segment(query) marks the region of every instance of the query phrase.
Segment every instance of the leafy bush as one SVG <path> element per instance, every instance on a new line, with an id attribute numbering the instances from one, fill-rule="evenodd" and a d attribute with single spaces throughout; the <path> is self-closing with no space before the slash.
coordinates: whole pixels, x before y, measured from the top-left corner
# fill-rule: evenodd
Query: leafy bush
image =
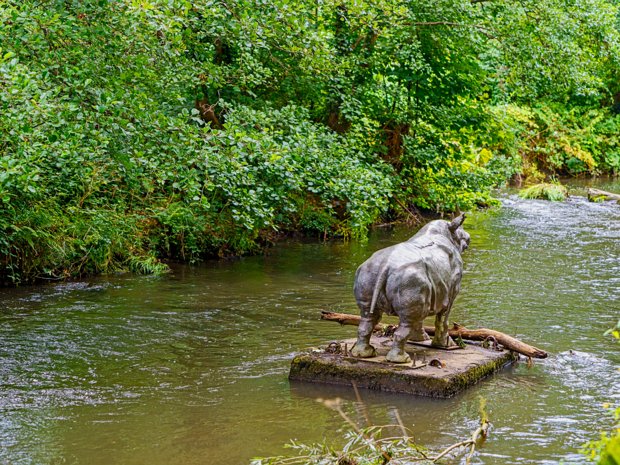
<path id="1" fill-rule="evenodd" d="M 491 110 L 484 109 L 474 102 L 464 101 L 452 111 L 459 113 L 459 119 L 450 118 L 451 112 L 444 113 L 444 120 L 433 124 L 421 124 L 416 128 L 415 135 L 406 137 L 404 154 L 401 159 L 403 167 L 401 177 L 406 194 L 418 207 L 439 212 L 461 210 L 496 205 L 497 201 L 492 196 L 492 189 L 504 185 L 509 178 L 520 170 L 520 159 L 512 131 L 506 127 L 506 119 Z"/>
<path id="2" fill-rule="evenodd" d="M 602 432 L 599 440 L 591 441 L 584 445 L 583 453 L 587 456 L 590 461 L 594 462 L 598 465 L 616 465 L 620 463 L 620 408 L 617 408 L 614 413 L 614 426 L 610 432 Z"/>
<path id="3" fill-rule="evenodd" d="M 126 269 L 148 272 L 163 272 L 162 258 L 196 261 L 203 257 L 254 252 L 280 234 L 292 230 L 363 239 L 369 226 L 387 212 L 393 218 L 411 206 L 441 212 L 495 204 L 491 190 L 522 170 L 536 176 L 620 171 L 620 144 L 617 118 L 599 103 L 616 93 L 618 34 L 615 23 L 618 7 L 604 0 L 566 4 L 552 0 L 520 3 L 429 0 L 403 4 L 390 1 L 317 3 L 313 0 L 219 1 L 188 2 L 184 0 L 110 1 L 8 0 L 0 3 L 0 219 L 0 282 L 6 283 Z M 548 63 L 549 56 L 559 57 L 559 63 Z"/>
<path id="4" fill-rule="evenodd" d="M 570 175 L 610 173 L 619 173 L 620 141 L 617 134 L 620 129 L 620 118 L 606 108 L 579 107 L 560 104 L 550 104 L 540 103 L 530 109 L 512 106 L 508 107 L 508 117 L 516 120 L 517 124 L 516 129 L 522 142 L 519 151 L 523 159 L 524 166 L 528 168 L 525 174 L 537 180 L 544 178 L 544 172 L 549 176 L 558 175 Z"/>
<path id="5" fill-rule="evenodd" d="M 594 462 L 599 465 L 616 465 L 620 463 L 620 406 L 614 410 L 614 424 L 613 429 L 609 432 L 602 432 L 599 440 L 591 441 L 585 444 L 582 452 L 588 457 L 590 461 Z M 620 340 L 620 320 L 616 326 L 605 333 L 611 335 L 618 343 Z M 610 405 L 605 405 L 604 408 L 610 408 Z"/>
<path id="6" fill-rule="evenodd" d="M 445 458 L 466 452 L 465 462 L 469 464 L 477 448 L 487 437 L 490 424 L 486 412 L 486 399 L 480 398 L 481 419 L 479 427 L 474 431 L 469 439 L 454 444 L 435 454 L 430 450 L 413 442 L 410 432 L 400 420 L 400 415 L 396 411 L 397 425 L 372 426 L 366 408 L 354 384 L 358 400 L 358 409 L 363 409 L 367 422 L 367 428 L 360 428 L 344 410 L 342 398 L 316 400 L 337 412 L 352 430 L 344 434 L 346 444 L 342 447 L 335 447 L 326 443 L 309 445 L 292 441 L 287 446 L 298 454 L 288 457 L 254 458 L 250 465 L 287 465 L 291 464 L 306 465 L 374 465 L 392 463 L 418 463 L 428 465 L 434 464 Z M 390 429 L 398 431 L 396 435 L 389 436 Z"/>

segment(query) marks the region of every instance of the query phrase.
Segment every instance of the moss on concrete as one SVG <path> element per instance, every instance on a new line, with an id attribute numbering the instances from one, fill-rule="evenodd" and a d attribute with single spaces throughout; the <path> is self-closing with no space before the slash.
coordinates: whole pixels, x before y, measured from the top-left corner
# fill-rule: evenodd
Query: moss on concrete
<path id="1" fill-rule="evenodd" d="M 469 346 L 464 350 L 448 352 L 434 349 L 407 348 L 410 353 L 417 353 L 419 361 L 423 352 L 426 359 L 439 358 L 445 363 L 445 369 L 428 366 L 414 368 L 410 366 L 392 364 L 382 361 L 381 355 L 373 361 L 320 352 L 316 352 L 298 355 L 292 361 L 288 379 L 320 383 L 350 385 L 354 382 L 358 387 L 393 392 L 398 392 L 431 397 L 450 397 L 472 385 L 516 359 L 516 355 L 506 351 L 500 352 Z M 375 344 L 381 351 L 385 344 Z"/>

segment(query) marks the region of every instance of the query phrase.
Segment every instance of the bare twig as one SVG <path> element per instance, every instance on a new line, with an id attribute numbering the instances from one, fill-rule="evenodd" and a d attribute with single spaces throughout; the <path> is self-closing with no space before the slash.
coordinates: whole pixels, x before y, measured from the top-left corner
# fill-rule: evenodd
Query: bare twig
<path id="1" fill-rule="evenodd" d="M 407 430 L 400 416 L 398 409 L 394 408 L 394 410 L 393 411 L 398 424 L 401 429 L 402 434 L 403 438 L 405 438 L 408 442 L 410 439 Z"/>
<path id="2" fill-rule="evenodd" d="M 438 455 L 436 457 L 432 458 L 433 463 L 435 463 L 445 456 L 453 450 L 457 448 L 469 445 L 471 440 L 466 440 L 458 443 L 453 444 L 445 449 Z"/>
<path id="3" fill-rule="evenodd" d="M 479 440 L 482 440 L 486 438 L 488 434 L 489 423 L 486 419 L 482 419 L 480 427 L 472 434 L 470 449 L 470 451 L 466 458 L 466 464 L 469 464 L 474 453 Z"/>
<path id="4" fill-rule="evenodd" d="M 467 440 L 456 443 L 446 448 L 442 452 L 432 459 L 433 463 L 437 462 L 442 458 L 449 454 L 453 450 L 463 447 L 469 447 L 470 450 L 466 458 L 466 463 L 469 464 L 472 457 L 475 451 L 476 445 L 481 438 L 486 438 L 488 431 L 489 423 L 486 419 L 482 419 L 480 425 L 472 434 L 471 438 Z"/>
<path id="5" fill-rule="evenodd" d="M 415 223 L 419 223 L 421 220 L 420 215 L 419 215 L 414 212 L 400 201 L 397 197 L 394 197 L 394 199 L 400 207 L 404 209 L 415 221 Z"/>
<path id="6" fill-rule="evenodd" d="M 385 451 L 375 439 L 375 438 L 359 428 L 342 409 L 342 400 L 339 398 L 331 400 L 324 400 L 320 399 L 323 403 L 323 404 L 339 413 L 339 414 L 353 429 L 356 432 L 366 441 L 374 445 L 380 452 L 384 460 L 384 464 L 390 463 L 391 459 L 390 455 Z"/>
<path id="7" fill-rule="evenodd" d="M 355 393 L 358 405 L 365 419 L 366 423 L 368 427 L 372 426 L 372 425 L 368 412 L 359 392 L 359 390 L 355 381 L 352 381 L 352 385 Z"/>
<path id="8" fill-rule="evenodd" d="M 476 445 L 487 437 L 488 433 L 489 423 L 486 411 L 486 399 L 480 396 L 480 425 L 472 434 L 470 439 L 456 443 L 446 448 L 442 452 L 432 459 L 433 463 L 435 463 L 455 449 L 463 447 L 469 447 L 470 449 L 468 454 L 466 457 L 466 464 L 469 464 L 475 451 Z"/>

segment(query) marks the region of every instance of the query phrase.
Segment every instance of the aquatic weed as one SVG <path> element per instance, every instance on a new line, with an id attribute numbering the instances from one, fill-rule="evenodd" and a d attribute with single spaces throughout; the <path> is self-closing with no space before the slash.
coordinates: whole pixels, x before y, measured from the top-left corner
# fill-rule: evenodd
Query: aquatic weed
<path id="1" fill-rule="evenodd" d="M 540 199 L 552 201 L 564 201 L 568 196 L 568 191 L 566 187 L 559 183 L 542 183 L 531 186 L 524 189 L 519 192 L 519 196 L 524 199 Z"/>

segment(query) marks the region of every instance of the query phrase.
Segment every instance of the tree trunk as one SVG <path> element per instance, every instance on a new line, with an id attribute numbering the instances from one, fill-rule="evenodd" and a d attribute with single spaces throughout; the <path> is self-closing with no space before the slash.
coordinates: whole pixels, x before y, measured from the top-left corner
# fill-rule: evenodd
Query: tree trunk
<path id="1" fill-rule="evenodd" d="M 597 198 L 602 197 L 606 200 L 615 200 L 620 202 L 620 194 L 617 194 L 593 188 L 588 188 L 588 200 L 593 201 Z"/>
<path id="2" fill-rule="evenodd" d="M 545 358 L 548 356 L 547 352 L 524 343 L 519 340 L 504 333 L 490 329 L 482 328 L 471 330 L 459 325 L 455 324 L 449 331 L 450 337 L 455 338 L 460 337 L 464 339 L 481 341 L 488 340 L 494 340 L 508 349 L 526 356 L 536 358 Z M 336 321 L 343 325 L 359 325 L 361 318 L 357 315 L 329 312 L 322 311 L 321 319 L 331 321 Z M 435 327 L 425 326 L 424 329 L 430 336 L 434 335 Z M 389 326 L 384 324 L 378 324 L 374 330 L 384 330 Z"/>

